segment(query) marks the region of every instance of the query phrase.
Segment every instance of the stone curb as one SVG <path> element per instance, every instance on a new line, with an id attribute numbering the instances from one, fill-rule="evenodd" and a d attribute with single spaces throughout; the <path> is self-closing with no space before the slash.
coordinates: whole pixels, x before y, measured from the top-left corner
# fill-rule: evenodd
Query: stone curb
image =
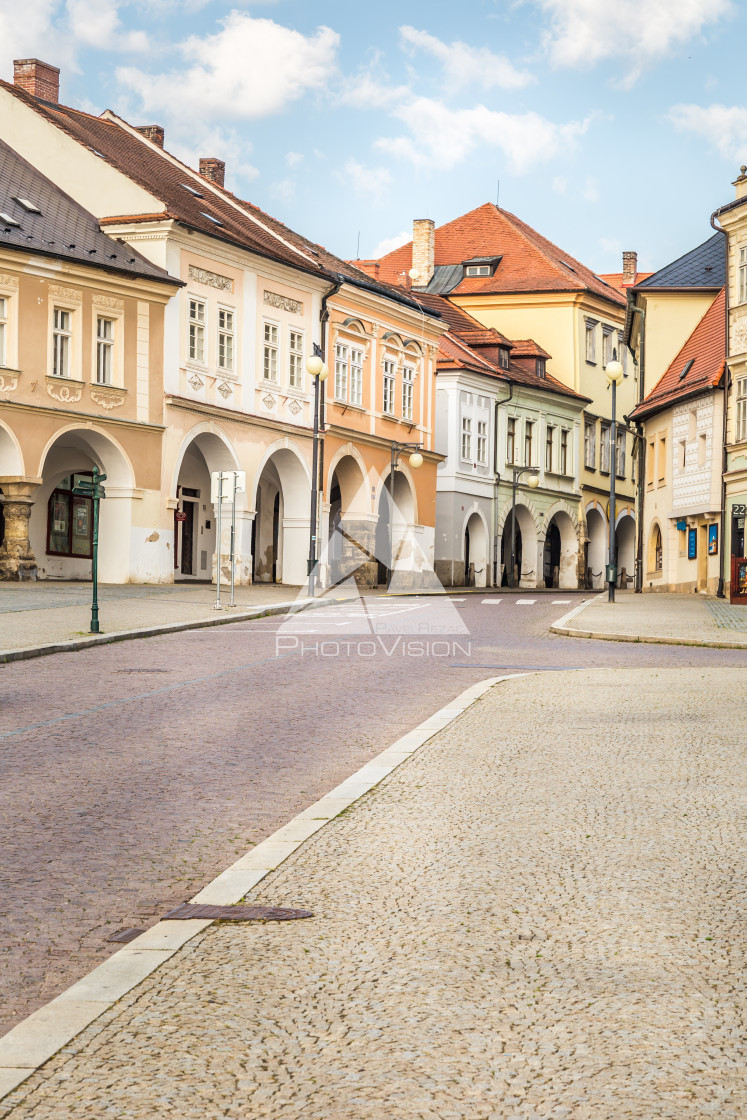
<path id="1" fill-rule="evenodd" d="M 647 644 L 657 644 L 690 646 L 712 648 L 747 649 L 747 642 L 690 638 L 659 636 L 642 634 L 638 635 L 622 634 L 584 630 L 568 626 L 572 619 L 590 604 L 603 598 L 602 594 L 584 601 L 566 615 L 550 626 L 550 632 L 559 635 L 579 638 Z"/>
<path id="2" fill-rule="evenodd" d="M 72 986 L 10 1030 L 0 1041 L 0 1099 L 8 1095 L 121 998 L 141 983 L 192 938 L 213 923 L 209 920 L 161 921 L 114 954 Z M 217 905 L 234 905 L 319 830 L 361 798 L 498 683 L 528 674 L 514 673 L 486 679 L 471 686 L 328 793 L 228 867 L 189 901 Z"/>
<path id="3" fill-rule="evenodd" d="M 188 622 L 171 623 L 138 629 L 118 631 L 51 644 L 28 647 L 16 650 L 0 651 L 0 664 L 9 663 L 64 652 L 74 652 L 91 647 L 140 638 L 152 637 L 189 630 L 218 626 L 288 613 L 301 604 L 304 610 L 313 609 L 345 602 L 345 597 L 314 600 L 297 600 L 211 618 L 201 618 Z"/>

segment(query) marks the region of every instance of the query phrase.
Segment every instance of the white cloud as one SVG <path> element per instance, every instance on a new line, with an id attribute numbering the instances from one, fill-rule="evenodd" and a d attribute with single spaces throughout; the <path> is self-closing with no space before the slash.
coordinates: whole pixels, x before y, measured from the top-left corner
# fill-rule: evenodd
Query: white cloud
<path id="1" fill-rule="evenodd" d="M 287 178 L 273 183 L 270 187 L 270 191 L 273 196 L 281 199 L 286 202 L 290 202 L 294 200 L 296 191 L 296 186 L 293 180 Z"/>
<path id="2" fill-rule="evenodd" d="M 351 186 L 357 195 L 366 199 L 374 205 L 380 204 L 393 181 L 392 174 L 384 167 L 368 168 L 352 157 L 347 160 L 342 171 L 335 172 L 335 176 L 342 182 Z"/>
<path id="3" fill-rule="evenodd" d="M 291 168 L 298 166 L 299 164 L 303 162 L 304 158 L 303 154 L 294 151 L 290 151 L 286 154 L 285 159 L 286 165 Z"/>
<path id="4" fill-rule="evenodd" d="M 382 239 L 374 249 L 371 255 L 372 259 L 377 260 L 412 240 L 412 230 L 404 230 L 399 233 L 387 238 Z"/>
<path id="5" fill-rule="evenodd" d="M 480 145 L 502 150 L 516 172 L 524 172 L 534 165 L 546 162 L 573 144 L 588 128 L 591 118 L 559 125 L 534 112 L 514 114 L 491 110 L 482 105 L 463 110 L 452 110 L 440 102 L 426 98 L 418 98 L 394 110 L 393 115 L 405 122 L 412 135 L 377 139 L 374 147 L 423 167 L 449 170 L 464 160 Z"/>
<path id="6" fill-rule="evenodd" d="M 337 102 L 347 107 L 361 109 L 370 109 L 387 108 L 411 94 L 408 86 L 390 84 L 381 56 L 378 52 L 369 65 L 360 69 L 357 73 L 343 79 L 336 97 Z"/>
<path id="7" fill-rule="evenodd" d="M 135 68 L 120 68 L 117 72 L 118 79 L 139 96 L 146 112 L 170 113 L 184 121 L 191 119 L 254 119 L 277 113 L 293 101 L 313 91 L 323 89 L 335 67 L 335 58 L 340 36 L 328 27 L 321 27 L 310 37 L 266 19 L 256 19 L 245 13 L 233 11 L 222 22 L 222 30 L 204 38 L 191 36 L 175 48 L 187 64 L 168 73 L 151 75 Z"/>
<path id="8" fill-rule="evenodd" d="M 648 64 L 670 53 L 677 47 L 703 32 L 706 27 L 734 10 L 732 0 L 630 0 L 533 0 L 550 16 L 550 26 L 544 36 L 544 46 L 552 62 L 560 67 L 585 68 L 609 58 L 621 58 L 630 60 L 631 65 L 623 84 L 630 85 Z"/>
<path id="9" fill-rule="evenodd" d="M 48 58 L 50 53 L 50 42 L 54 41 L 54 59 L 49 60 L 56 65 L 72 63 L 73 55 L 72 44 L 66 36 L 59 34 L 59 29 L 55 27 L 55 20 L 60 14 L 59 0 L 26 0 L 22 7 L 10 0 L 0 0 L 0 68 L 4 78 L 12 73 L 12 63 L 15 58 L 32 57 Z"/>
<path id="10" fill-rule="evenodd" d="M 600 237 L 597 242 L 608 256 L 614 256 L 618 258 L 618 264 L 622 259 L 622 242 L 615 238 L 604 237 Z"/>
<path id="11" fill-rule="evenodd" d="M 689 131 L 709 142 L 725 159 L 747 161 L 747 107 L 716 104 L 704 107 L 693 104 L 680 104 L 673 107 L 668 114 L 669 119 L 678 131 Z"/>
<path id="12" fill-rule="evenodd" d="M 595 203 L 599 201 L 599 180 L 592 176 L 587 176 L 581 193 L 584 200 L 591 203 Z"/>
<path id="13" fill-rule="evenodd" d="M 124 31 L 119 15 L 119 0 L 67 0 L 68 23 L 73 37 L 77 43 L 87 46 L 106 49 L 107 45 L 112 49 L 128 52 L 147 52 L 149 45 L 148 36 L 142 31 Z"/>
<path id="14" fill-rule="evenodd" d="M 522 89 L 535 79 L 529 72 L 517 69 L 505 56 L 495 54 L 486 47 L 472 47 L 458 40 L 448 45 L 426 31 L 421 31 L 409 26 L 402 26 L 399 30 L 405 49 L 410 49 L 410 53 L 420 50 L 434 57 L 442 64 L 445 74 L 453 85 L 460 86 L 476 83 L 487 89 L 496 86 L 506 89 Z"/>
<path id="15" fill-rule="evenodd" d="M 568 179 L 562 176 L 555 176 L 552 181 L 551 185 L 553 192 L 560 194 L 565 194 L 568 186 Z"/>

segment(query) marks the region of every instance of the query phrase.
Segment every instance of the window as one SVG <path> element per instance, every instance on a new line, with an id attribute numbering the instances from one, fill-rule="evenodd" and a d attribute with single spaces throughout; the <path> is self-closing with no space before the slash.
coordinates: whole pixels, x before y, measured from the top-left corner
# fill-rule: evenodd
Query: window
<path id="1" fill-rule="evenodd" d="M 736 442 L 741 442 L 747 440 L 747 377 L 737 379 L 736 386 L 736 417 L 735 432 Z"/>
<path id="2" fill-rule="evenodd" d="M 462 416 L 462 423 L 461 446 L 461 459 L 468 462 L 472 457 L 471 444 L 472 422 L 470 418 Z"/>
<path id="3" fill-rule="evenodd" d="M 278 354 L 278 338 L 279 334 L 277 325 L 265 322 L 264 327 L 263 368 L 263 379 L 270 381 L 277 382 Z"/>
<path id="4" fill-rule="evenodd" d="M 413 410 L 413 392 L 414 368 L 405 366 L 403 370 L 402 393 L 402 417 L 407 420 L 412 420 Z"/>
<path id="5" fill-rule="evenodd" d="M 70 369 L 72 328 L 72 313 L 68 310 L 55 308 L 53 312 L 53 375 L 60 377 L 70 377 Z"/>
<path id="6" fill-rule="evenodd" d="M 477 462 L 484 465 L 487 463 L 487 421 L 477 421 Z"/>
<path id="7" fill-rule="evenodd" d="M 545 468 L 546 471 L 552 472 L 553 468 L 553 450 L 555 431 L 554 427 L 548 425 L 546 432 Z"/>
<path id="8" fill-rule="evenodd" d="M 596 361 L 596 352 L 595 348 L 596 334 L 595 328 L 597 323 L 588 320 L 586 321 L 585 348 L 586 361 L 593 363 Z"/>
<path id="9" fill-rule="evenodd" d="M 356 348 L 351 348 L 350 373 L 350 403 L 358 406 L 362 406 L 363 365 L 364 358 L 364 354 L 363 350 Z"/>
<path id="10" fill-rule="evenodd" d="M 615 464 L 616 474 L 618 478 L 625 478 L 625 463 L 626 435 L 625 431 L 618 429 L 616 431 Z"/>
<path id="11" fill-rule="evenodd" d="M 739 292 L 738 293 L 738 303 L 743 303 L 747 302 L 747 248 L 741 248 L 739 252 L 738 283 Z"/>
<path id="12" fill-rule="evenodd" d="M 686 464 L 687 441 L 682 439 L 679 443 L 679 450 L 678 463 L 680 471 L 684 471 Z"/>
<path id="13" fill-rule="evenodd" d="M 601 428 L 600 470 L 605 473 L 609 473 L 610 469 L 611 451 L 611 426 L 607 423 L 602 423 Z"/>
<path id="14" fill-rule="evenodd" d="M 658 447 L 658 485 L 664 485 L 666 478 L 666 464 L 667 442 L 666 434 L 659 436 Z"/>
<path id="15" fill-rule="evenodd" d="M 655 524 L 653 536 L 654 571 L 659 572 L 663 571 L 663 552 L 661 531 L 659 526 Z"/>
<path id="16" fill-rule="evenodd" d="M 623 343 L 623 333 L 618 330 L 617 337 L 617 351 L 618 359 L 622 365 L 624 374 L 627 374 L 628 356 L 628 349 Z"/>
<path id="17" fill-rule="evenodd" d="M 107 385 L 112 385 L 114 346 L 114 320 L 98 316 L 97 321 L 96 366 L 96 379 L 98 384 Z"/>
<path id="18" fill-rule="evenodd" d="M 7 366 L 8 334 L 9 327 L 8 324 L 8 300 L 4 297 L 0 297 L 0 366 Z"/>
<path id="19" fill-rule="evenodd" d="M 205 312 L 206 306 L 204 302 L 196 299 L 189 299 L 189 328 L 188 355 L 190 360 L 204 364 L 205 358 Z"/>
<path id="20" fill-rule="evenodd" d="M 602 354 L 603 366 L 606 367 L 612 359 L 613 355 L 613 336 L 611 328 L 603 327 L 603 350 Z"/>
<path id="21" fill-rule="evenodd" d="M 509 358 L 510 356 L 508 348 L 502 347 L 499 350 L 499 367 L 503 369 L 509 369 Z"/>
<path id="22" fill-rule="evenodd" d="M 394 415 L 395 383 L 395 369 L 394 362 L 386 359 L 383 364 L 383 412 L 389 415 Z"/>
<path id="23" fill-rule="evenodd" d="M 292 388 L 301 389 L 303 386 L 303 334 L 297 331 L 291 330 L 289 336 L 289 384 Z"/>
<path id="24" fill-rule="evenodd" d="M 234 368 L 234 312 L 224 308 L 218 308 L 218 368 L 224 371 L 232 372 Z"/>
<path id="25" fill-rule="evenodd" d="M 347 401 L 348 391 L 348 377 L 349 373 L 348 358 L 348 349 L 347 345 L 337 343 L 335 350 L 335 372 L 334 395 L 335 399 L 339 401 Z"/>
<path id="26" fill-rule="evenodd" d="M 506 462 L 513 464 L 515 461 L 515 446 L 516 424 L 515 418 L 509 417 L 507 423 L 507 445 Z"/>
<path id="27" fill-rule="evenodd" d="M 545 378 L 546 372 L 546 362 L 544 358 L 538 358 L 536 362 L 536 368 L 537 376 L 541 378 Z"/>
<path id="28" fill-rule="evenodd" d="M 485 264 L 486 265 L 474 265 L 466 266 L 465 273 L 467 277 L 487 276 L 491 276 L 491 269 L 489 265 Z"/>
<path id="29" fill-rule="evenodd" d="M 653 486 L 654 482 L 655 460 L 655 440 L 649 440 L 647 448 L 646 471 L 646 483 L 649 488 Z"/>
<path id="30" fill-rule="evenodd" d="M 528 466 L 532 465 L 532 447 L 534 423 L 530 420 L 525 421 L 524 446 L 524 464 Z"/>
<path id="31" fill-rule="evenodd" d="M 563 475 L 569 475 L 568 450 L 568 440 L 569 432 L 565 429 L 561 429 L 560 440 L 560 473 Z"/>
<path id="32" fill-rule="evenodd" d="M 595 469 L 596 465 L 596 422 L 586 419 L 584 427 L 584 462 L 586 467 L 590 469 Z"/>
<path id="33" fill-rule="evenodd" d="M 81 472 L 62 479 L 50 497 L 48 507 L 47 546 L 47 554 L 52 555 L 92 558 L 92 502 L 90 498 L 74 495 L 72 491 L 76 481 L 91 481 L 92 475 L 88 472 Z"/>

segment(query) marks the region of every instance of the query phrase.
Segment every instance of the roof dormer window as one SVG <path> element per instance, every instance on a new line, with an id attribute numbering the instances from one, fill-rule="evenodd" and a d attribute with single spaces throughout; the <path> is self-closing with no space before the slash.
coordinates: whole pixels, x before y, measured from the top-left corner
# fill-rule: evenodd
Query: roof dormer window
<path id="1" fill-rule="evenodd" d="M 464 277 L 490 277 L 495 273 L 496 269 L 502 258 L 499 256 L 494 257 L 475 257 L 463 262 L 462 263 Z"/>
<path id="2" fill-rule="evenodd" d="M 546 363 L 544 358 L 540 357 L 536 359 L 536 370 L 537 376 L 541 378 L 545 378 L 546 374 Z"/>
<path id="3" fill-rule="evenodd" d="M 509 369 L 509 350 L 502 346 L 499 350 L 499 367 L 503 369 Z"/>
<path id="4" fill-rule="evenodd" d="M 466 266 L 465 271 L 465 275 L 470 277 L 475 276 L 488 276 L 492 273 L 489 265 L 473 265 L 471 266 Z"/>

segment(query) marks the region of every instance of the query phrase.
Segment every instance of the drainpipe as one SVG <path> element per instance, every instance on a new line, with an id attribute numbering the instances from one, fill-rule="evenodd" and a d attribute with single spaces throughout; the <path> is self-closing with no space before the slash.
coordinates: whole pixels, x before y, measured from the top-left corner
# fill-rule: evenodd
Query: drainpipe
<path id="1" fill-rule="evenodd" d="M 319 459 L 317 475 L 313 482 L 317 489 L 318 494 L 320 490 L 319 480 L 322 480 L 321 492 L 323 497 L 324 481 L 324 433 L 326 425 L 326 384 L 320 383 L 320 389 L 319 430 L 320 434 L 319 443 Z M 320 343 L 323 356 L 323 360 L 327 361 L 326 352 L 327 325 L 330 317 L 326 302 L 339 291 L 343 283 L 342 279 L 333 284 L 322 297 L 320 315 Z M 322 504 L 321 500 L 318 504 L 317 523 L 315 530 L 318 542 L 320 540 L 319 526 L 321 522 L 322 510 Z"/>
<path id="2" fill-rule="evenodd" d="M 639 434 L 638 445 L 638 485 L 636 499 L 637 525 L 635 588 L 635 594 L 642 593 L 643 579 L 643 523 L 645 483 L 645 441 L 643 437 L 643 424 L 636 422 L 636 426 Z M 641 318 L 639 357 L 637 361 L 639 371 L 638 404 L 643 401 L 645 394 L 645 343 L 646 315 L 644 310 L 636 305 L 634 301 L 636 297 L 632 293 L 628 292 L 629 305 L 633 313 L 637 313 Z"/>
<path id="3" fill-rule="evenodd" d="M 494 551 L 493 570 L 493 586 L 497 587 L 500 568 L 500 560 L 497 549 L 497 536 L 498 512 L 497 508 L 498 498 L 498 489 L 501 478 L 498 468 L 498 453 L 499 449 L 498 430 L 498 422 L 500 405 L 509 403 L 513 397 L 514 383 L 509 381 L 509 395 L 504 399 L 495 403 L 494 431 L 494 463 L 495 467 L 493 513 L 493 547 Z"/>
<path id="4" fill-rule="evenodd" d="M 715 221 L 720 215 L 721 207 L 711 215 L 710 222 L 713 229 L 724 235 L 725 262 L 725 282 L 724 286 L 725 298 L 725 357 L 723 377 L 723 408 L 721 494 L 720 529 L 721 544 L 719 558 L 719 576 L 717 590 L 717 598 L 724 598 L 725 566 L 726 491 L 727 449 L 727 430 L 728 396 L 730 373 L 726 358 L 729 352 L 729 339 L 728 236 L 727 232 L 720 224 L 716 226 Z"/>

